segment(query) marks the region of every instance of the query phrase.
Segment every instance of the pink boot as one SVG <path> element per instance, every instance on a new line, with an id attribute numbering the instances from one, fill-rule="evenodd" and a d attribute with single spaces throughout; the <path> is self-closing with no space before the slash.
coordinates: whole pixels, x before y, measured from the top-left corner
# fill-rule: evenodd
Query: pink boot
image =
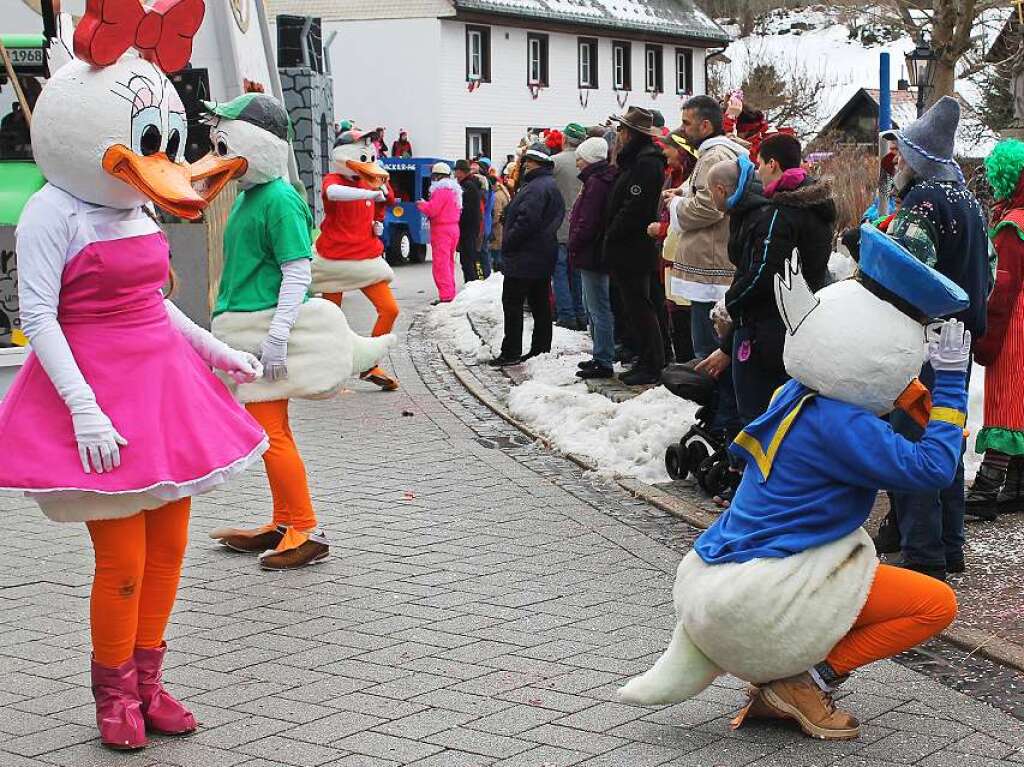
<path id="1" fill-rule="evenodd" d="M 94 659 L 91 665 L 92 689 L 96 704 L 96 715 L 102 743 L 111 748 L 121 750 L 139 749 L 147 744 L 138 688 L 138 680 L 134 661 L 130 659 L 117 668 L 110 668 L 99 665 Z"/>
<path id="2" fill-rule="evenodd" d="M 146 727 L 151 731 L 167 735 L 179 735 L 194 732 L 197 728 L 197 722 L 193 715 L 184 705 L 169 694 L 162 685 L 162 666 L 167 647 L 165 642 L 161 647 L 152 649 L 136 648 L 134 652 L 134 661 L 138 676 L 138 686 L 142 712 Z"/>

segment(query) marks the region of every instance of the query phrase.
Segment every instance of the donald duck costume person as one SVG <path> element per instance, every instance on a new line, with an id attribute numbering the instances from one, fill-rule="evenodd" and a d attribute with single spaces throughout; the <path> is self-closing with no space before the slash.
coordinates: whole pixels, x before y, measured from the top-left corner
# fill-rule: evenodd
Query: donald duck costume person
<path id="1" fill-rule="evenodd" d="M 223 167 L 243 166 L 239 182 L 243 188 L 230 213 L 224 235 L 224 268 L 213 313 L 213 335 L 239 348 L 258 354 L 263 366 L 262 379 L 234 386 L 238 398 L 269 435 L 270 447 L 263 456 L 273 501 L 272 522 L 254 529 L 222 528 L 209 534 L 232 551 L 258 553 L 260 567 L 267 570 L 292 570 L 326 560 L 330 546 L 314 511 L 305 467 L 289 424 L 289 399 L 296 398 L 321 399 L 335 395 L 352 372 L 370 369 L 395 341 L 391 334 L 368 340 L 353 333 L 339 307 L 320 298 L 310 298 L 313 217 L 305 200 L 285 178 L 292 131 L 286 109 L 276 100 L 263 94 L 248 93 L 224 104 L 204 103 L 211 123 L 212 153 L 195 165 L 203 176 Z"/>
<path id="2" fill-rule="evenodd" d="M 92 686 L 101 741 L 114 749 L 135 749 L 147 745 L 146 733 L 181 734 L 196 730 L 196 718 L 164 689 L 160 676 L 167 647 L 162 638 L 175 600 L 188 533 L 191 496 L 217 488 L 255 462 L 268 445 L 264 433 L 209 370 L 213 366 L 240 383 L 254 380 L 262 371 L 255 356 L 232 349 L 189 321 L 161 292 L 169 277 L 169 243 L 145 208 L 151 202 L 177 216 L 194 220 L 234 173 L 229 167 L 208 169 L 206 199 L 193 190 L 190 166 L 183 160 L 187 117 L 181 100 L 164 73 L 185 67 L 205 10 L 201 0 L 162 0 L 146 11 L 137 0 L 90 0 L 73 37 L 76 59 L 60 64 L 71 55 L 59 37 L 51 49 L 51 75 L 38 100 L 31 125 L 34 156 L 48 183 L 29 200 L 18 223 L 17 242 L 21 312 L 32 353 L 0 406 L 0 437 L 10 447 L 0 465 L 0 487 L 25 491 L 53 521 L 86 523 L 96 556 L 91 595 Z M 134 45 L 143 57 L 127 52 Z"/>
<path id="3" fill-rule="evenodd" d="M 729 450 L 748 465 L 732 505 L 697 541 L 678 569 L 674 592 L 677 622 L 670 645 L 654 667 L 619 690 L 623 701 L 642 704 L 669 704 L 693 697 L 724 672 L 757 685 L 744 715 L 792 719 L 811 737 L 852 740 L 860 734 L 857 719 L 833 706 L 831 690 L 855 669 L 913 647 L 943 630 L 956 616 L 956 595 L 942 582 L 913 571 L 878 564 L 873 545 L 863 528 L 880 487 L 916 491 L 946 486 L 956 470 L 964 441 L 970 336 L 956 320 L 924 328 L 928 319 L 961 311 L 969 300 L 961 289 L 873 227 L 863 226 L 860 275 L 811 293 L 794 258 L 776 282 L 777 301 L 788 332 L 784 349 L 785 366 L 793 379 L 778 390 L 767 411 L 741 433 Z M 914 443 L 895 433 L 880 417 L 893 409 L 920 369 L 926 356 L 937 373 L 932 405 L 923 438 Z"/>

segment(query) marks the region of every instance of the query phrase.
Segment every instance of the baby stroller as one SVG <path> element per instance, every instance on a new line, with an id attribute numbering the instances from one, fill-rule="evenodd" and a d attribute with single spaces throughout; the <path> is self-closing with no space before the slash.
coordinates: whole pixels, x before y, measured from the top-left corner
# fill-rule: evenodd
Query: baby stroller
<path id="1" fill-rule="evenodd" d="M 699 360 L 695 359 L 687 363 L 670 365 L 662 372 L 662 383 L 672 394 L 700 406 L 696 414 L 696 421 L 678 442 L 667 447 L 665 458 L 666 471 L 673 480 L 683 480 L 692 475 L 704 492 L 711 496 L 717 496 L 736 485 L 739 475 L 731 471 L 727 449 L 728 443 L 723 432 L 712 427 L 717 410 L 717 388 L 715 379 L 705 373 L 698 372 L 695 368 Z"/>

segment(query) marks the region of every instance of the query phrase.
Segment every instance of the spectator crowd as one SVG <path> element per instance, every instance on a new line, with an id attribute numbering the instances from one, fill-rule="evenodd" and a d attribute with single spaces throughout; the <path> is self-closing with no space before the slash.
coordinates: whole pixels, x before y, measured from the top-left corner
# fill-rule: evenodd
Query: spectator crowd
<path id="1" fill-rule="evenodd" d="M 438 300 L 454 298 L 454 251 L 436 240 L 455 243 L 465 281 L 486 278 L 494 269 L 503 272 L 504 342 L 492 366 L 511 366 L 550 351 L 554 325 L 591 334 L 594 354 L 576 372 L 580 379 L 618 379 L 625 385 L 657 385 L 666 370 L 683 366 L 715 383 L 713 427 L 727 443 L 767 408 L 775 390 L 789 379 L 782 359 L 786 333 L 775 297 L 775 281 L 794 252 L 813 291 L 831 283 L 830 259 L 840 239 L 857 259 L 859 226 L 840 233 L 832 181 L 815 175 L 793 130 L 772 128 L 735 93 L 723 104 L 708 96 L 695 96 L 683 104 L 678 127 L 670 128 L 660 113 L 634 107 L 599 126 L 569 125 L 523 141 L 503 169 L 483 157 L 435 167 L 434 185 L 461 191 L 457 234 L 453 211 L 435 233 L 435 251 L 452 266 Z M 976 446 L 986 456 L 973 487 L 966 493 L 962 465 L 952 486 L 929 494 L 890 493 L 892 511 L 875 541 L 880 553 L 902 552 L 904 566 L 941 578 L 964 569 L 964 516 L 992 519 L 999 513 L 1024 510 L 1024 404 L 1018 381 L 1024 354 L 1024 142 L 1003 142 L 986 163 L 994 204 L 991 222 L 968 187 L 953 152 L 960 105 L 949 98 L 940 100 L 914 124 L 891 134 L 892 214 L 875 216 L 878 204 L 864 218 L 966 290 L 972 306 L 958 316 L 975 339 L 975 359 L 986 366 L 985 424 Z M 894 429 L 912 440 L 921 437 L 909 403 L 888 416 Z M 523 349 L 524 306 L 534 319 L 530 345 Z M 935 378 L 926 364 L 920 373 L 921 393 Z M 439 220 L 429 201 L 420 205 L 434 223 Z M 722 507 L 729 505 L 729 491 L 715 499 Z M 989 245 L 999 260 L 995 271 Z"/>

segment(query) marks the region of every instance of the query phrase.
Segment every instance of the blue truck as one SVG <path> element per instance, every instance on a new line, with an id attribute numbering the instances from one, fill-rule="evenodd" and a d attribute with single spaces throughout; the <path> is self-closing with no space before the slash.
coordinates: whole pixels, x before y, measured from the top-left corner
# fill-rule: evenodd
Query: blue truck
<path id="1" fill-rule="evenodd" d="M 437 158 L 382 158 L 378 163 L 389 172 L 391 185 L 397 200 L 386 212 L 382 237 L 386 250 L 386 259 L 391 265 L 425 262 L 430 237 L 429 222 L 420 212 L 416 203 L 426 198 L 430 185 L 431 169 L 436 162 L 451 162 Z"/>

